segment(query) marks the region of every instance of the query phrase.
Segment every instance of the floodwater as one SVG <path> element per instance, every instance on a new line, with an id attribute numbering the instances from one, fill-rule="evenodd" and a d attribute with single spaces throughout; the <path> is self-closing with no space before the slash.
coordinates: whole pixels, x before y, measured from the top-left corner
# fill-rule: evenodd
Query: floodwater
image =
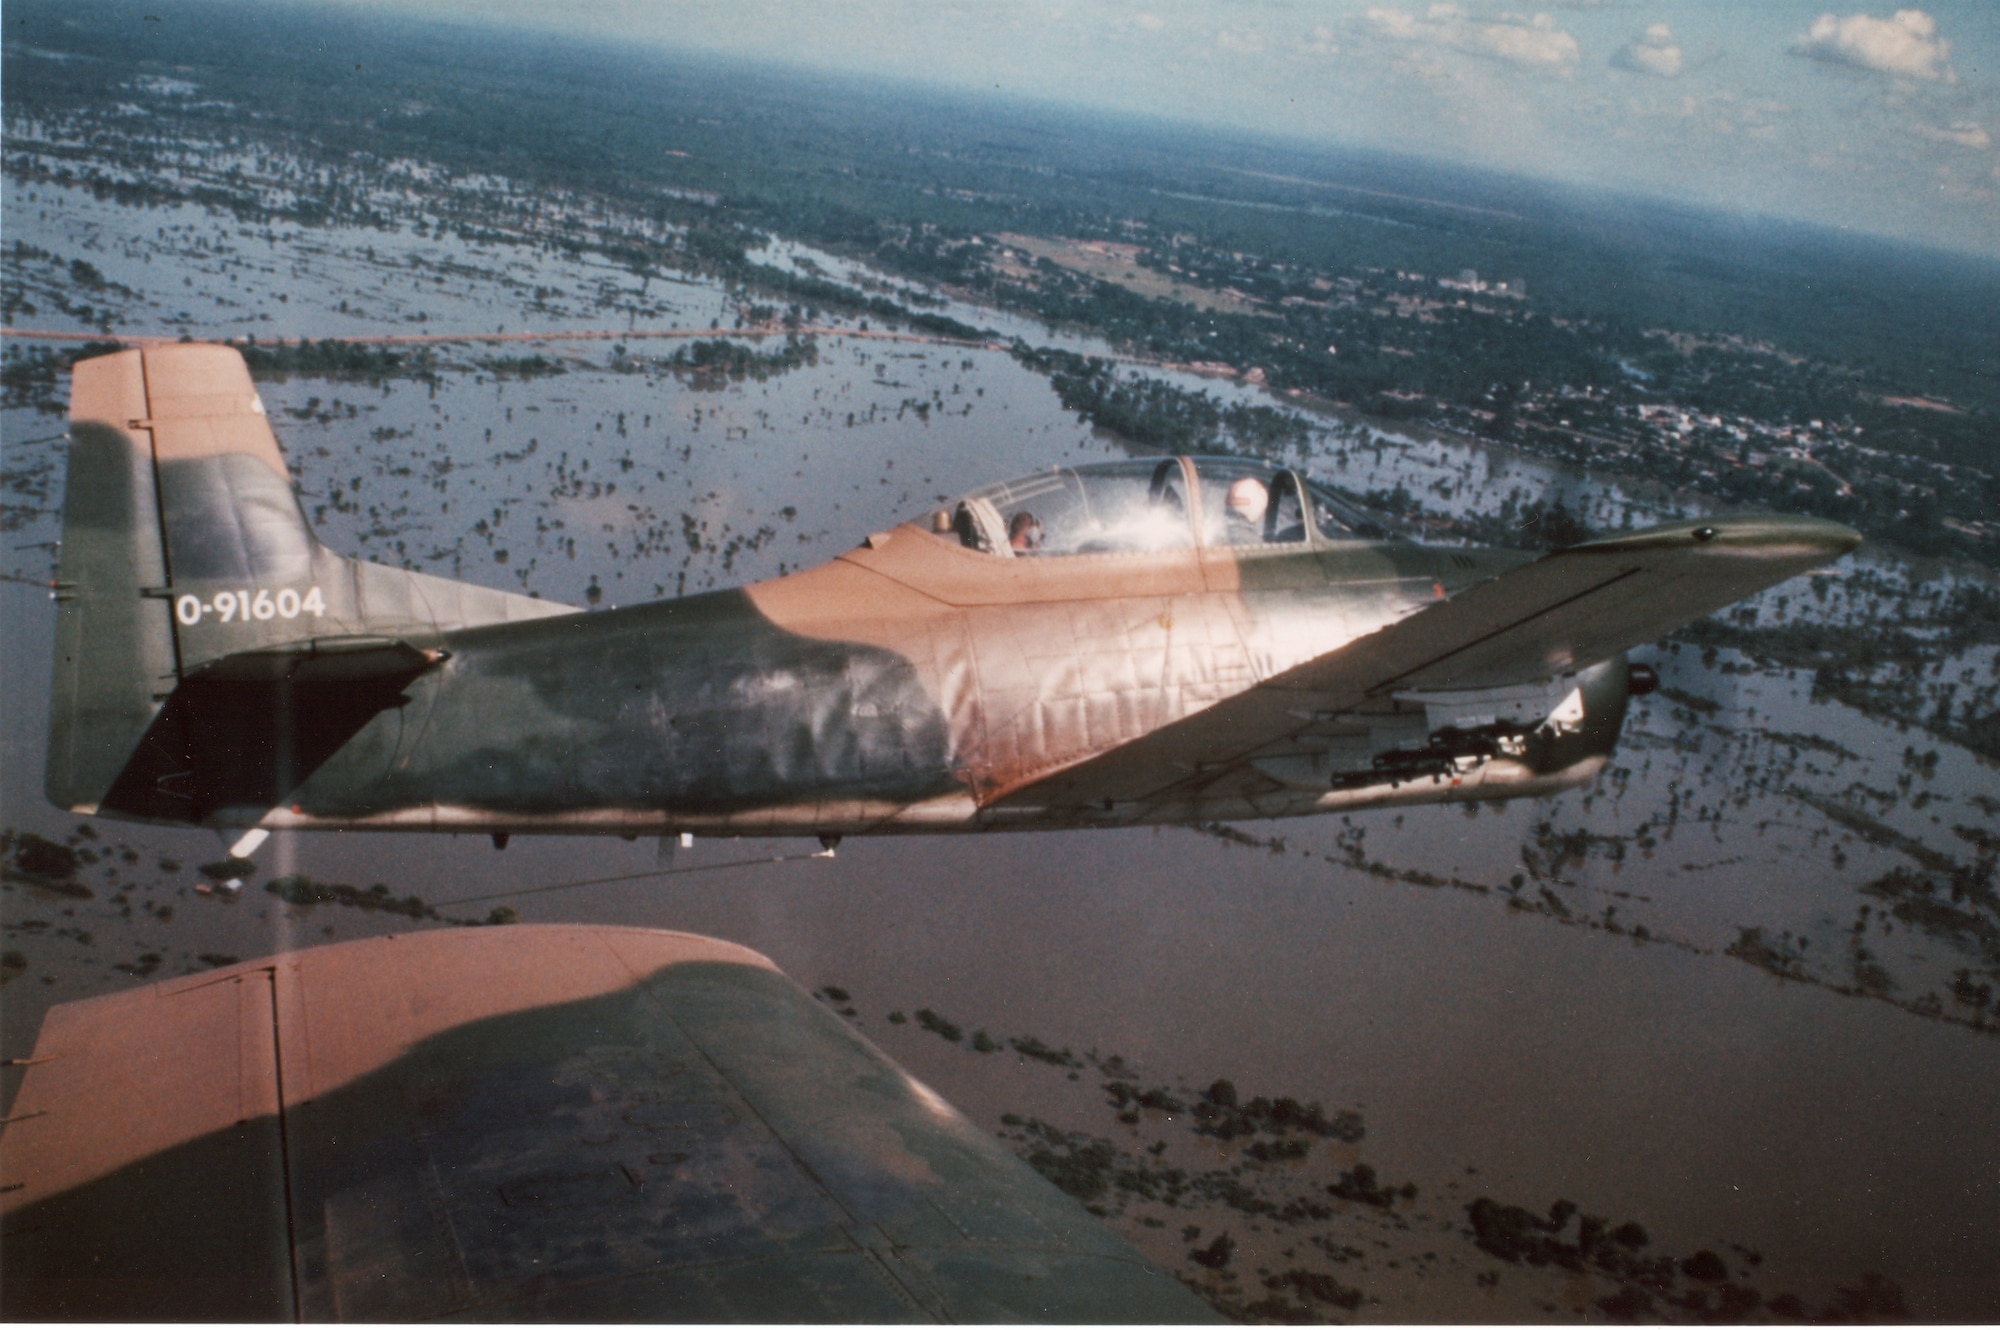
<path id="1" fill-rule="evenodd" d="M 291 908 L 260 890 L 281 873 L 419 895 L 447 917 L 476 918 L 505 903 L 527 921 L 592 921 L 703 931 L 754 946 L 806 985 L 851 993 L 861 1029 L 985 1126 L 1022 1111 L 1102 1135 L 1112 1127 L 1090 1076 L 1073 1083 L 1013 1055 L 982 1055 L 887 1014 L 929 1008 L 998 1037 L 1120 1055 L 1151 1083 L 1200 1086 L 1228 1076 L 1248 1094 L 1287 1095 L 1359 1111 L 1366 1159 L 1387 1178 L 1414 1180 L 1421 1198 L 1343 1271 L 1372 1319 L 1548 1318 L 1589 1308 L 1587 1282 L 1507 1268 L 1472 1249 L 1463 1202 L 1485 1194 L 1535 1210 L 1562 1198 L 1614 1219 L 1639 1218 L 1664 1252 L 1733 1245 L 1760 1253 L 1757 1284 L 1812 1301 L 1876 1272 L 1901 1286 L 1911 1315 L 1990 1320 L 2000 1308 L 2000 1043 L 1990 1013 L 1952 995 L 1959 970 L 1994 970 L 1980 938 L 1892 917 L 1862 889 L 1909 866 L 1913 847 L 1970 866 L 1975 846 L 1956 827 L 1991 828 L 2000 775 L 1969 752 L 1811 697 L 1810 679 L 1760 670 L 1730 654 L 1655 647 L 1667 690 L 1637 704 L 1614 767 L 1594 787 L 1547 800 L 1245 825 L 1238 840 L 1190 829 L 847 841 L 834 858 L 755 862 L 805 849 L 795 842 L 703 842 L 671 855 L 648 841 L 519 838 L 504 853 L 480 838 L 279 834 L 259 853 L 260 877 L 238 899 L 197 892 L 194 865 L 220 855 L 213 835 L 94 821 L 88 900 L 10 883 L 0 1053 L 23 1057 L 48 1005 L 291 946 L 386 932 L 412 921 L 333 906 Z M 1116 454 L 1006 354 L 820 336 L 816 364 L 704 390 L 669 372 L 672 343 L 451 344 L 437 384 L 293 379 L 261 387 L 321 538 L 341 551 L 582 605 L 594 583 L 604 605 L 725 587 L 818 562 L 945 497 L 1014 473 Z M 621 326 L 698 327 L 735 318 L 724 292 L 695 282 L 649 282 L 558 251 L 470 245 L 453 237 L 245 226 L 189 208 L 137 211 L 48 186 L 5 188 L 10 238 L 90 260 L 120 296 L 118 327 L 261 337 L 377 330 L 386 317 L 423 331 Z M 59 416 L 10 409 L 1 417 L 7 508 L 0 821 L 59 841 L 78 826 L 40 797 L 51 617 L 45 590 L 62 478 Z M 1507 493 L 1561 494 L 1606 526 L 1674 512 L 1681 501 L 1627 493 L 1486 447 L 1319 421 L 1305 456 L 1316 472 L 1354 490 L 1406 486 L 1442 511 L 1491 512 Z M 1844 566 L 1826 600 L 1779 587 L 1757 602 L 1759 613 L 1862 616 L 1891 592 L 1853 588 L 1853 566 L 1869 566 L 1894 587 L 1920 575 L 1882 561 Z M 1186 1247 L 1177 1224 L 1126 1231 L 1170 1265 Z M 499 378 L 490 357 L 544 354 L 566 373 Z M 1861 809 L 1894 836 L 1860 834 L 1826 806 Z"/>

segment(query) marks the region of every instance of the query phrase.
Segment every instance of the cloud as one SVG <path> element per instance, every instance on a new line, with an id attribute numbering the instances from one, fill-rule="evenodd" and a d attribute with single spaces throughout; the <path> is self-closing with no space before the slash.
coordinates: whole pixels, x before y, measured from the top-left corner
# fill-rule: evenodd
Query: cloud
<path id="1" fill-rule="evenodd" d="M 1653 24 L 1641 36 L 1621 47 L 1612 58 L 1613 65 L 1634 72 L 1669 78 L 1680 76 L 1684 67 L 1683 51 L 1673 40 L 1668 24 Z"/>
<path id="2" fill-rule="evenodd" d="M 1977 150 L 1991 148 L 1993 140 L 1987 130 L 1982 126 L 1972 121 L 1958 121 L 1948 127 L 1940 128 L 1925 124 L 1915 125 L 1915 132 L 1922 137 L 1937 142 L 1948 143 Z"/>
<path id="3" fill-rule="evenodd" d="M 1341 49 L 1332 30 L 1324 24 L 1315 26 L 1310 35 L 1296 43 L 1296 49 L 1303 54 L 1315 56 L 1337 56 Z"/>
<path id="4" fill-rule="evenodd" d="M 1363 12 L 1363 23 L 1379 37 L 1448 49 L 1521 66 L 1567 72 L 1579 61 L 1578 42 L 1543 12 L 1527 20 L 1511 14 L 1494 19 L 1474 19 L 1454 4 L 1433 4 L 1422 18 L 1393 7 L 1374 7 Z"/>
<path id="5" fill-rule="evenodd" d="M 1160 31 L 1166 26 L 1165 20 L 1156 14 L 1149 12 L 1141 12 L 1133 17 L 1131 21 L 1133 25 L 1145 30 L 1155 32 Z"/>
<path id="6" fill-rule="evenodd" d="M 1262 34 L 1253 29 L 1224 28 L 1216 34 L 1216 45 L 1225 50 L 1245 54 L 1259 54 L 1264 50 L 1265 44 Z"/>
<path id="7" fill-rule="evenodd" d="M 1828 63 L 1836 63 L 1895 76 L 1956 82 L 1956 76 L 1947 63 L 1950 44 L 1936 36 L 1936 21 L 1922 10 L 1905 9 L 1884 20 L 1860 13 L 1841 19 L 1830 13 L 1822 14 L 1793 48 L 1797 54 Z"/>

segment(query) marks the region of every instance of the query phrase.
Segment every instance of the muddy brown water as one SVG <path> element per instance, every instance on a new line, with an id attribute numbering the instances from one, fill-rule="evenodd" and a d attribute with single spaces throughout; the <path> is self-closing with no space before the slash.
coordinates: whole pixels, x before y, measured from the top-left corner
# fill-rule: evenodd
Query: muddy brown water
<path id="1" fill-rule="evenodd" d="M 1287 1094 L 1364 1114 L 1363 1156 L 1386 1177 L 1419 1183 L 1428 1244 L 1465 1255 L 1462 1201 L 1480 1193 L 1537 1209 L 1559 1198 L 1648 1227 L 1658 1249 L 1682 1253 L 1733 1241 L 1763 1254 L 1759 1285 L 1821 1300 L 1867 1271 L 1895 1280 L 1918 1318 L 1990 1319 L 2000 1308 L 1991 1241 L 2000 1203 L 2000 1037 L 1868 997 L 1845 995 L 1861 887 L 1907 857 L 1854 835 L 1786 792 L 1795 786 L 1831 798 L 1857 784 L 1895 794 L 1912 743 L 1941 751 L 1926 806 L 1903 796 L 1869 805 L 1897 832 L 1971 861 L 1954 823 L 1989 823 L 1975 799 L 2000 796 L 1994 769 L 1949 746 L 1811 699 L 1806 681 L 1687 651 L 1654 653 L 1672 689 L 1712 701 L 1707 713 L 1656 695 L 1635 713 L 1615 771 L 1591 791 L 1469 815 L 1452 807 L 1243 827 L 1253 846 L 1186 829 L 846 842 L 834 857 L 525 894 L 506 900 L 524 919 L 626 923 L 711 933 L 763 950 L 803 984 L 847 988 L 863 1030 L 987 1127 L 1018 1111 L 1109 1132 L 1091 1077 L 1072 1083 L 1011 1056 L 981 1056 L 886 1015 L 931 1007 L 963 1027 L 1121 1055 L 1155 1083 L 1199 1086 L 1226 1075 L 1249 1093 Z M 325 540 L 392 561 L 579 602 L 594 577 L 611 604 L 738 582 L 815 562 L 950 493 L 1055 462 L 1114 454 L 1005 355 L 822 340 L 817 366 L 704 393 L 663 372 L 613 372 L 597 346 L 560 377 L 498 382 L 463 354 L 437 388 L 289 379 L 263 391 Z M 661 868 L 651 842 L 517 838 L 503 854 L 478 837 L 276 836 L 240 899 L 198 894 L 193 866 L 219 853 L 211 834 L 95 822 L 89 900 L 12 883 L 0 898 L 7 946 L 26 961 L 0 997 L 0 1051 L 25 1056 L 47 1006 L 232 958 L 412 926 L 399 916 L 279 904 L 261 883 L 287 871 L 441 901 Z M 0 822 L 61 840 L 79 824 L 40 799 L 51 614 L 44 589 L 0 582 Z M 82 196 L 20 210 L 9 184 L 10 224 L 54 250 L 82 216 L 136 259 L 106 272 L 167 302 L 183 271 L 255 308 L 290 272 L 205 268 L 181 246 L 142 262 L 152 223 Z M 1478 1286 L 1473 1263 L 1435 1271 L 1377 1263 L 1361 1276 L 1367 1316 L 1422 1319 L 1569 1314 L 1558 1295 Z M 1866 942 L 1908 1005 L 1978 958 L 1951 939 L 1871 919 Z M 1408 440 L 1352 459 L 1350 472 L 1427 484 L 1492 474 L 1485 453 Z M 15 410 L 0 417 L 7 473 L 49 481 L 59 419 Z M 1803 982 L 1781 979 L 1724 952 L 1750 926 L 1808 941 Z M 286 258 L 367 273 L 375 301 L 415 300 L 341 235 L 311 234 Z M 46 576 L 59 475 L 39 509 L 9 522 L 7 571 Z M 703 842 L 674 856 L 675 869 L 799 852 L 793 842 Z M 525 258 L 513 286 L 568 284 L 581 311 L 604 275 Z M 1552 870 L 1538 824 L 1606 841 Z M 320 329 L 347 327 L 325 284 L 290 302 Z M 706 321 L 715 293 L 655 290 Z M 1785 744 L 1799 732 L 1833 743 L 1846 757 Z M 228 224 L 176 216 L 243 247 Z M 1135 1233 L 1170 1259 L 1178 1235 Z M 1458 880 L 1441 888 L 1395 879 L 1397 872 Z M 710 527 L 691 551 L 682 514 Z M 472 918 L 500 901 L 442 908 Z"/>

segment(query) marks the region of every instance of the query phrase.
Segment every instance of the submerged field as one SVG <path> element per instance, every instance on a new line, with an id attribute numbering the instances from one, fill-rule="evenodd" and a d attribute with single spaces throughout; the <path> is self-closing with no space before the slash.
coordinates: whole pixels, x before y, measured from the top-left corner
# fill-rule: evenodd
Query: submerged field
<path id="1" fill-rule="evenodd" d="M 807 861 L 788 844 L 279 836 L 240 897 L 208 890 L 197 866 L 221 852 L 208 834 L 76 820 L 39 795 L 51 619 L 45 590 L 62 494 L 61 374 L 18 360 L 4 415 L 4 1050 L 23 1057 L 48 1005 L 285 947 L 512 916 L 700 930 L 760 948 L 985 1126 L 1220 1305 L 1250 1319 L 1984 1317 L 2000 1306 L 1987 1235 L 2000 1205 L 2000 772 L 1936 733 L 1856 709 L 1811 671 L 1700 633 L 1645 651 L 1667 686 L 1635 707 L 1615 766 L 1592 788 L 1545 801 L 1167 831 L 852 842 Z M 474 335 L 672 329 L 721 341 L 767 297 L 689 271 L 639 274 L 536 229 L 600 215 L 587 198 L 551 211 L 503 180 L 466 180 L 410 162 L 404 194 L 384 226 L 252 222 L 193 202 L 141 204 L 8 175 L 6 280 L 15 324 L 54 331 L 259 339 L 369 335 L 387 328 L 448 339 L 393 348 L 394 360 L 267 374 L 260 385 L 304 503 L 330 545 L 386 562 L 593 607 L 683 594 L 785 573 L 828 557 L 951 494 L 1057 462 L 1119 455 L 1134 447 L 1066 411 L 1047 378 L 1001 348 L 859 336 L 732 342 L 744 354 L 693 365 L 691 339 L 474 340 Z M 1418 517 L 1512 523 L 1529 504 L 1559 500 L 1599 530 L 1702 510 L 1687 494 L 1565 473 L 1545 462 L 1449 434 L 1276 403 L 1296 424 L 1285 450 L 1323 477 Z M 1895 690 L 1903 714 L 1992 714 L 1996 652 L 1925 628 L 1981 581 L 1868 550 L 1819 577 L 1775 589 L 1723 622 L 1865 635 L 1894 628 L 1932 644 L 1925 659 L 1839 682 L 1850 702 Z M 957 300 L 952 317 L 1074 350 L 1108 349 Z M 790 258 L 859 289 L 924 293 L 795 246 Z M 1183 390 L 1269 406 L 1243 383 L 1156 372 Z"/>

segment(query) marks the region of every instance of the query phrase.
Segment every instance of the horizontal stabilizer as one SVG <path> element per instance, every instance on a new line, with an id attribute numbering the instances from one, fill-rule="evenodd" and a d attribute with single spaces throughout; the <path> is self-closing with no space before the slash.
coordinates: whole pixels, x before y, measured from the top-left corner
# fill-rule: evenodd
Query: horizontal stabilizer
<path id="1" fill-rule="evenodd" d="M 247 809 L 257 814 L 281 803 L 381 712 L 403 705 L 406 686 L 444 659 L 444 653 L 381 638 L 315 640 L 282 648 L 253 650 L 213 661 L 191 672 L 156 718 L 102 803 L 106 812 L 166 820 L 201 822 L 222 809 Z"/>

